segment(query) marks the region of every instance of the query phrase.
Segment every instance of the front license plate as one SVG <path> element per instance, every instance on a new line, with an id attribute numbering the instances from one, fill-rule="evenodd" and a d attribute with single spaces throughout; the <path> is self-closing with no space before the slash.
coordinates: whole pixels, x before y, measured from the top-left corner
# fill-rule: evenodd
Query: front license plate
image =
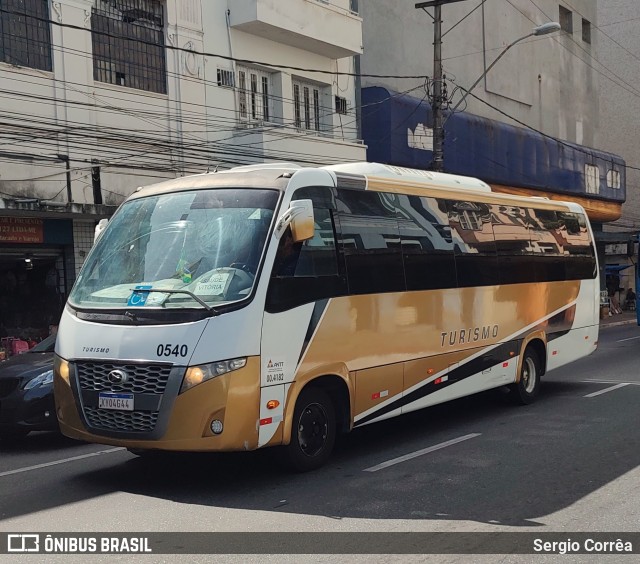
<path id="1" fill-rule="evenodd" d="M 134 411 L 134 394 L 103 393 L 99 393 L 99 408 L 101 409 L 127 411 Z"/>

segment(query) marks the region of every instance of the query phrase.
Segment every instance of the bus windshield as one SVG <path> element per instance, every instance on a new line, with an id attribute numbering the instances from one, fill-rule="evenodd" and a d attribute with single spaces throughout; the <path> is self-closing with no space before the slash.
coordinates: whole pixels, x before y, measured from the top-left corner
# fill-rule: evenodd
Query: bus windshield
<path id="1" fill-rule="evenodd" d="M 137 307 L 174 308 L 193 308 L 212 307 L 244 299 L 250 295 L 278 200 L 278 192 L 273 190 L 241 189 L 212 189 L 167 194 L 134 199 L 124 204 L 114 216 L 87 259 L 69 298 L 70 303 L 76 307 L 105 309 Z"/>

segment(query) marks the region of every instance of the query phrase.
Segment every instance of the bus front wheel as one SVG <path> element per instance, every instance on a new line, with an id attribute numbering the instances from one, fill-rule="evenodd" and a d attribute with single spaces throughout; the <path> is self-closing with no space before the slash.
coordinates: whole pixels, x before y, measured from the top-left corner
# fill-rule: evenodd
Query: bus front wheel
<path id="1" fill-rule="evenodd" d="M 534 348 L 528 347 L 525 351 L 522 361 L 519 378 L 518 382 L 515 383 L 510 386 L 510 395 L 517 404 L 526 405 L 533 403 L 536 399 L 539 393 L 540 386 L 541 366 L 540 360 Z"/>
<path id="2" fill-rule="evenodd" d="M 334 405 L 328 394 L 319 388 L 306 388 L 301 393 L 297 400 L 294 412 L 291 441 L 286 447 L 286 462 L 290 469 L 299 472 L 304 472 L 316 469 L 325 464 L 331 454 L 335 443 L 336 433 L 336 418 Z"/>

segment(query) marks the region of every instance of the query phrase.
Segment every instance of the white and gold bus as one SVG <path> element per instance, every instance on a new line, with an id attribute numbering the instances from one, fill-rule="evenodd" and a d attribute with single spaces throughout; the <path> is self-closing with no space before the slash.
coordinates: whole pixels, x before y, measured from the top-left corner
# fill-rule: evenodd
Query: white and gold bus
<path id="1" fill-rule="evenodd" d="M 599 277 L 592 232 L 583 209 L 578 204 L 493 193 L 488 185 L 477 179 L 364 163 L 305 169 L 291 165 L 259 165 L 177 179 L 139 189 L 124 202 L 95 242 L 68 300 L 58 334 L 55 367 L 55 396 L 60 427 L 67 436 L 87 441 L 127 447 L 134 452 L 251 450 L 279 444 L 294 468 L 307 471 L 326 462 L 339 432 L 492 388 L 507 386 L 517 402 L 531 403 L 538 395 L 541 376 L 551 370 L 594 352 L 598 339 Z"/>

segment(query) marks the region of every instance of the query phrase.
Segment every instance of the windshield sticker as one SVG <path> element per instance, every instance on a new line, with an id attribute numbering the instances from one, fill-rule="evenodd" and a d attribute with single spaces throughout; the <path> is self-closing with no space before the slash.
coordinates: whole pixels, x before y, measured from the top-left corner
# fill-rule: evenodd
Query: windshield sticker
<path id="1" fill-rule="evenodd" d="M 134 288 L 134 290 L 128 299 L 127 305 L 133 307 L 144 307 L 150 294 L 149 295 L 149 291 L 153 287 L 150 285 L 139 285 Z"/>
<path id="2" fill-rule="evenodd" d="M 195 289 L 195 293 L 199 295 L 223 295 L 225 291 L 228 282 L 232 274 L 228 272 L 218 272 L 198 282 Z"/>
<path id="3" fill-rule="evenodd" d="M 169 296 L 169 294 L 156 292 L 149 294 L 146 302 L 146 306 L 153 306 L 162 305 L 166 300 Z"/>
<path id="4" fill-rule="evenodd" d="M 128 299 L 127 305 L 131 307 L 136 307 L 155 306 L 162 305 L 169 296 L 167 293 L 156 292 L 152 292 L 152 285 L 140 285 L 135 287 L 133 292 Z"/>

